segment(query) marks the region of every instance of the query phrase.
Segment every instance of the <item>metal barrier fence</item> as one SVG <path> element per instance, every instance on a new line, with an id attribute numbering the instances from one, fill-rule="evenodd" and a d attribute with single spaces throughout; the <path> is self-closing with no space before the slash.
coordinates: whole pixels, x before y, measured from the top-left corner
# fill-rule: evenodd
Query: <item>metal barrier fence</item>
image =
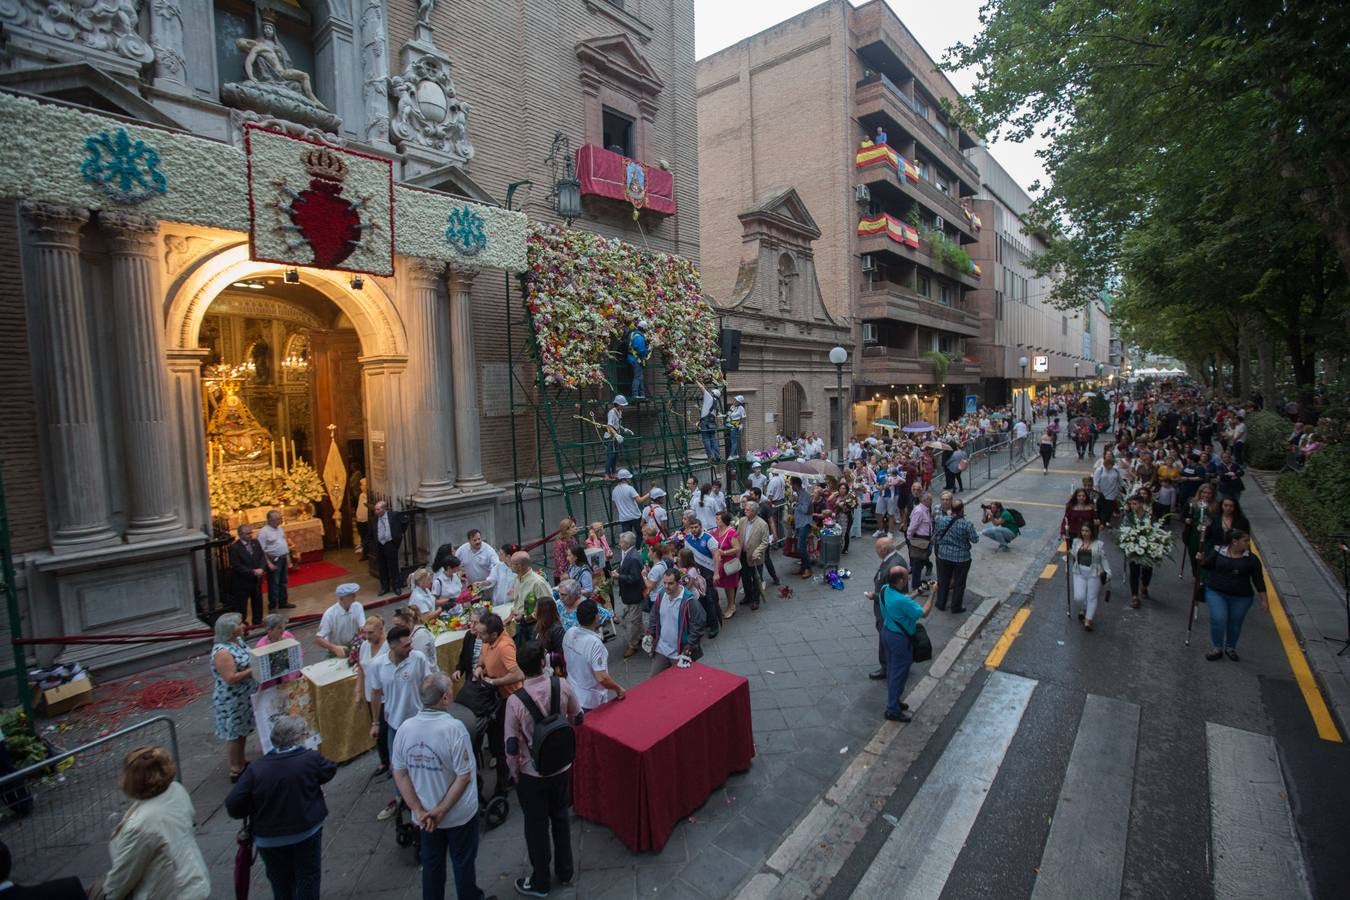
<path id="1" fill-rule="evenodd" d="M 1001 440 L 987 444 L 980 449 L 968 452 L 968 467 L 962 475 L 964 491 L 969 491 L 1004 475 L 1008 470 L 1038 454 L 1039 432 L 1044 429 L 1036 429 L 1020 440 L 1004 434 Z M 935 488 L 939 480 L 935 476 Z"/>
<path id="2" fill-rule="evenodd" d="M 66 872 L 69 859 L 92 845 L 105 846 L 113 828 L 118 824 L 130 801 L 117 788 L 125 754 L 137 746 L 155 744 L 169 748 L 177 769 L 180 759 L 175 725 L 168 716 L 159 715 L 72 749 L 56 753 L 49 758 L 0 778 L 0 839 L 8 845 L 13 861 L 13 879 L 19 883 L 49 879 Z"/>

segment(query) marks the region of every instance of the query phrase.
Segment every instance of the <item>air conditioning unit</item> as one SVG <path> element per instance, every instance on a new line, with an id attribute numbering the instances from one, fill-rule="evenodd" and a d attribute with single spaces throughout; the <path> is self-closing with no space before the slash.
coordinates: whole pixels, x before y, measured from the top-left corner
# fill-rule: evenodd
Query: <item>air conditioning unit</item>
<path id="1" fill-rule="evenodd" d="M 861 258 L 861 270 L 866 273 L 875 272 L 877 268 L 875 260 L 872 254 L 863 254 Z"/>
<path id="2" fill-rule="evenodd" d="M 870 188 L 865 184 L 859 184 L 855 186 L 855 201 L 858 203 L 868 203 L 871 201 Z"/>
<path id="3" fill-rule="evenodd" d="M 935 230 L 940 231 L 944 230 L 945 226 L 945 222 L 943 218 L 939 216 L 940 217 L 935 217 Z"/>
<path id="4" fill-rule="evenodd" d="M 865 344 L 874 344 L 878 343 L 877 326 L 873 323 L 863 323 L 862 328 L 862 339 Z"/>

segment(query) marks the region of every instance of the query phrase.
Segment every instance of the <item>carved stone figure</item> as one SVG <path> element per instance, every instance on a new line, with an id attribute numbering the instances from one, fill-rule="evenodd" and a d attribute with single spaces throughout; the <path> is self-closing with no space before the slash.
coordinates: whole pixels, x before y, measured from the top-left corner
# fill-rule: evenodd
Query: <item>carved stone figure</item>
<path id="1" fill-rule="evenodd" d="M 434 10 L 436 0 L 418 0 L 417 24 L 420 26 L 430 30 L 432 26 L 430 21 L 432 13 Z"/>
<path id="2" fill-rule="evenodd" d="M 274 23 L 264 18 L 259 37 L 255 39 L 240 38 L 235 41 L 239 49 L 246 52 L 243 68 L 248 81 L 273 84 L 296 88 L 312 103 L 322 109 L 326 109 L 323 103 L 314 95 L 309 74 L 294 67 L 288 53 L 278 39 Z"/>

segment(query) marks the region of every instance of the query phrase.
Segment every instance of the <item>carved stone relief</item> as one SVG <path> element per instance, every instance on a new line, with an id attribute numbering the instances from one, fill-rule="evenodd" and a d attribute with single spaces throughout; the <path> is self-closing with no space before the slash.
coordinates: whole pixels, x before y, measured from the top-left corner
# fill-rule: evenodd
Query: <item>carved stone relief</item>
<path id="1" fill-rule="evenodd" d="M 253 112 L 264 118 L 288 121 L 297 125 L 327 132 L 338 132 L 342 120 L 326 108 L 314 93 L 310 74 L 295 67 L 279 39 L 273 19 L 265 11 L 258 35 L 254 38 L 238 38 L 236 44 L 246 55 L 244 61 L 245 81 L 221 85 L 222 102 L 239 109 Z"/>
<path id="2" fill-rule="evenodd" d="M 82 47 L 109 53 L 139 64 L 151 63 L 155 58 L 154 52 L 138 32 L 139 13 L 137 0 L 63 0 L 59 2 L 44 0 L 0 0 L 0 23 L 17 28 L 27 28 L 52 38 Z"/>

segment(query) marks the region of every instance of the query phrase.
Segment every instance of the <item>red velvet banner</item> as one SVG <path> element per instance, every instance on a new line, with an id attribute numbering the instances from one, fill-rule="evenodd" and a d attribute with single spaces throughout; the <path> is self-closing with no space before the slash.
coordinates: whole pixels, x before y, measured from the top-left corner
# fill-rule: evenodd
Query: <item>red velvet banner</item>
<path id="1" fill-rule="evenodd" d="M 583 195 L 595 195 L 626 202 L 661 215 L 672 215 L 677 211 L 673 190 L 673 174 L 663 169 L 634 161 L 625 156 L 594 145 L 584 145 L 576 151 L 577 174 Z"/>

